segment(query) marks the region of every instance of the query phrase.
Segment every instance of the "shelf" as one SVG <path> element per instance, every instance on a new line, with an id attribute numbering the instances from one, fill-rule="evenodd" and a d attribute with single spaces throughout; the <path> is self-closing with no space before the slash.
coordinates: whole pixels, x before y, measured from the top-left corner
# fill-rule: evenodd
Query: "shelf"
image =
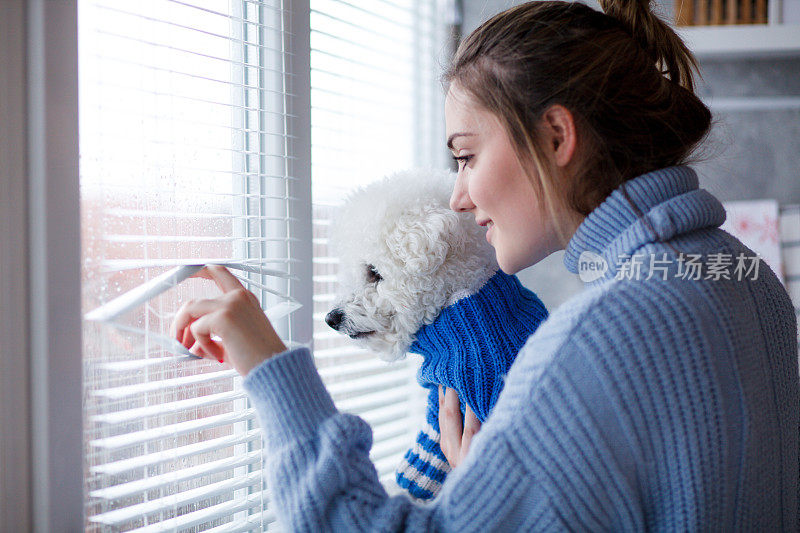
<path id="1" fill-rule="evenodd" d="M 775 57 L 800 56 L 800 24 L 775 24 L 771 25 L 702 26 L 692 27 L 678 27 L 677 31 L 698 58 L 726 58 Z"/>

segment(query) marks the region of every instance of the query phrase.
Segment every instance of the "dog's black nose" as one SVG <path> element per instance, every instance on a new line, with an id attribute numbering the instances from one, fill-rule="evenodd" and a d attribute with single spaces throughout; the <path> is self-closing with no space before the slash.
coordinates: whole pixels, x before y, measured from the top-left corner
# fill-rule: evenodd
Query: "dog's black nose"
<path id="1" fill-rule="evenodd" d="M 335 308 L 329 312 L 326 316 L 325 321 L 329 326 L 335 330 L 338 330 L 342 321 L 344 317 L 344 313 L 340 308 Z"/>

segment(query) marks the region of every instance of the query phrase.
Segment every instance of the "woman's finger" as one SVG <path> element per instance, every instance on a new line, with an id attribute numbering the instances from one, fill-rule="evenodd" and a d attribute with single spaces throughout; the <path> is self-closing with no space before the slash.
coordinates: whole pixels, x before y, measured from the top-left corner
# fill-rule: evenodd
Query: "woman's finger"
<path id="1" fill-rule="evenodd" d="M 440 447 L 451 467 L 457 467 L 466 456 L 469 450 L 473 436 L 480 430 L 481 424 L 477 417 L 469 405 L 466 405 L 464 416 L 462 420 L 458 395 L 454 389 L 444 389 L 440 385 L 439 390 L 439 407 Z"/>
<path id="2" fill-rule="evenodd" d="M 244 285 L 222 265 L 207 265 L 195 274 L 196 277 L 200 277 L 214 281 L 221 291 L 225 293 L 239 289 L 245 289 Z"/>
<path id="3" fill-rule="evenodd" d="M 190 347 L 194 345 L 195 341 L 194 337 L 191 332 L 190 328 L 187 325 L 183 331 L 182 337 L 179 337 L 181 344 L 185 347 Z"/>
<path id="4" fill-rule="evenodd" d="M 203 358 L 212 359 L 219 362 L 223 362 L 224 360 L 223 350 L 218 345 L 210 336 L 203 335 L 198 337 L 196 341 L 190 349 L 190 352 Z"/>
<path id="5" fill-rule="evenodd" d="M 203 353 L 194 353 L 203 357 L 210 356 L 221 362 L 224 357 L 224 350 L 220 344 L 210 338 L 213 335 L 212 326 L 217 319 L 217 312 L 213 312 L 205 315 L 192 322 L 188 329 L 191 330 L 192 334 L 196 340 L 197 344 L 192 347 L 197 350 L 196 346 L 199 345 Z"/>
<path id="6" fill-rule="evenodd" d="M 442 441 L 446 443 L 448 451 L 447 457 L 452 466 L 457 465 L 459 451 L 461 447 L 462 433 L 462 420 L 458 396 L 456 390 L 448 387 L 444 393 L 444 404 L 443 408 L 444 424 L 442 431 Z"/>
<path id="7" fill-rule="evenodd" d="M 438 385 L 438 417 L 440 437 L 440 448 L 447 459 L 449 456 L 449 442 L 443 437 L 449 434 L 446 427 L 449 422 L 445 419 L 444 400 L 444 390 L 442 385 Z"/>
<path id="8" fill-rule="evenodd" d="M 171 336 L 175 337 L 181 343 L 188 347 L 184 341 L 184 330 L 196 319 L 220 308 L 222 304 L 218 299 L 203 299 L 201 300 L 192 300 L 181 306 L 176 314 L 170 327 Z"/>
<path id="9" fill-rule="evenodd" d="M 480 430 L 481 424 L 477 417 L 468 404 L 466 407 L 464 418 L 464 427 L 461 445 L 461 460 L 465 457 L 471 444 L 472 437 Z"/>

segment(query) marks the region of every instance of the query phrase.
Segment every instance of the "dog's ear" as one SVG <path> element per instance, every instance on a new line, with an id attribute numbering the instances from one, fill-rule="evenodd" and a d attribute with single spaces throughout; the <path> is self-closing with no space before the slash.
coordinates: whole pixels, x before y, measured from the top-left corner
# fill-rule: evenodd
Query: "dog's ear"
<path id="1" fill-rule="evenodd" d="M 444 263 L 454 239 L 459 221 L 456 213 L 448 209 L 440 207 L 422 206 L 411 211 L 404 212 L 396 221 L 394 227 L 389 229 L 385 241 L 389 252 L 407 271 L 422 275 L 433 273 Z"/>

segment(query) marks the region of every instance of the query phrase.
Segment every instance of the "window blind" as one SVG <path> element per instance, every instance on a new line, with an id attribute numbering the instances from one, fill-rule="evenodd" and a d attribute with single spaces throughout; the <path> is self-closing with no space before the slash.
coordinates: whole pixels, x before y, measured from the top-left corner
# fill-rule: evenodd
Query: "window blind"
<path id="1" fill-rule="evenodd" d="M 205 263 L 225 263 L 259 297 L 264 310 L 284 310 L 271 318 L 280 336 L 291 343 L 292 312 L 300 307 L 292 292 L 298 277 L 296 206 L 311 199 L 293 196 L 294 137 L 287 123 L 292 117 L 292 73 L 286 69 L 291 57 L 291 3 L 279 0 L 147 0 L 135 2 L 79 0 L 80 171 L 82 238 L 82 302 L 84 313 L 84 375 L 85 523 L 87 531 L 245 531 L 267 529 L 275 518 L 262 474 L 261 439 L 255 415 L 234 369 L 206 360 L 188 360 L 164 335 L 181 302 L 219 294 L 208 280 L 182 279 Z"/>
<path id="2" fill-rule="evenodd" d="M 397 170 L 412 167 L 443 167 L 446 163 L 443 145 L 443 97 L 438 81 L 439 65 L 446 50 L 443 5 L 435 0 L 376 0 L 368 3 L 337 0 L 311 0 L 311 102 L 314 259 L 314 355 L 321 374 L 340 410 L 358 414 L 373 426 L 372 459 L 386 488 L 395 491 L 394 470 L 424 421 L 425 405 L 424 390 L 415 383 L 418 360 L 411 358 L 391 364 L 379 360 L 376 354 L 355 347 L 350 339 L 327 327 L 323 318 L 333 307 L 336 291 L 337 261 L 327 246 L 331 216 L 348 191 Z"/>

